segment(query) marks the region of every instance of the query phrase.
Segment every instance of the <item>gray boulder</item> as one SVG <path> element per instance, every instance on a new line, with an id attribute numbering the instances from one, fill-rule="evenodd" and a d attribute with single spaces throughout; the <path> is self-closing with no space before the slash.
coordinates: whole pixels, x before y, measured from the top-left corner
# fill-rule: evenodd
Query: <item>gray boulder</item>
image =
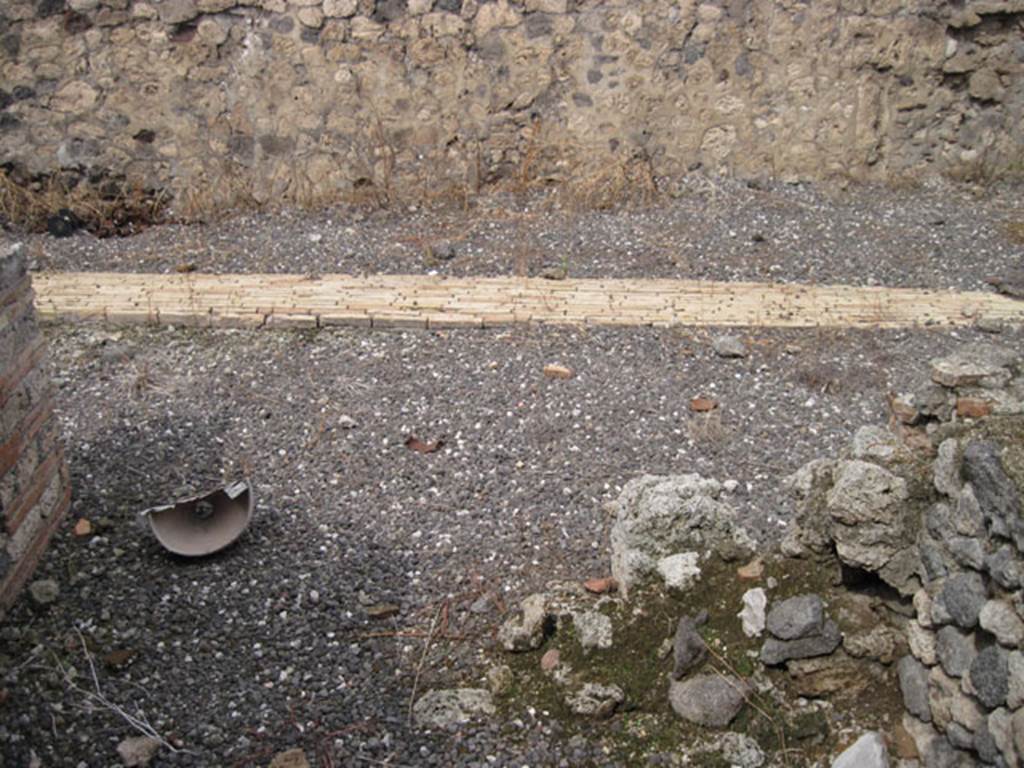
<path id="1" fill-rule="evenodd" d="M 890 764 L 887 748 L 882 735 L 877 732 L 868 732 L 863 735 L 853 744 L 841 753 L 832 763 L 832 768 L 887 768 Z"/>
<path id="2" fill-rule="evenodd" d="M 467 689 L 447 689 L 430 691 L 418 700 L 413 707 L 413 716 L 416 723 L 422 727 L 448 728 L 452 726 L 469 722 L 474 719 L 495 714 L 496 710 L 490 691 L 482 689 Z"/>
<path id="3" fill-rule="evenodd" d="M 736 521 L 736 513 L 732 507 L 719 499 L 722 488 L 717 481 L 692 474 L 675 476 L 644 476 L 628 481 L 617 500 L 608 507 L 615 519 L 611 530 L 612 572 L 624 596 L 628 596 L 629 589 L 655 573 L 658 561 L 670 555 L 690 551 L 715 551 L 728 560 L 749 556 L 756 547 L 747 532 Z"/>
<path id="4" fill-rule="evenodd" d="M 766 619 L 766 628 L 771 635 L 782 640 L 793 640 L 821 633 L 824 621 L 824 606 L 820 596 L 809 594 L 790 598 L 775 604 L 768 613 Z"/>
<path id="5" fill-rule="evenodd" d="M 827 619 L 823 625 L 820 633 L 793 640 L 786 641 L 775 638 L 768 638 L 763 645 L 760 652 L 760 659 L 763 664 L 770 666 L 778 665 L 790 660 L 808 658 L 830 654 L 839 646 L 842 640 L 842 636 L 835 622 Z"/>
<path id="6" fill-rule="evenodd" d="M 746 683 L 739 679 L 715 674 L 695 675 L 683 681 L 672 681 L 669 690 L 669 700 L 674 711 L 685 720 L 702 726 L 714 728 L 724 728 L 738 715 L 743 706 L 749 689 Z"/>

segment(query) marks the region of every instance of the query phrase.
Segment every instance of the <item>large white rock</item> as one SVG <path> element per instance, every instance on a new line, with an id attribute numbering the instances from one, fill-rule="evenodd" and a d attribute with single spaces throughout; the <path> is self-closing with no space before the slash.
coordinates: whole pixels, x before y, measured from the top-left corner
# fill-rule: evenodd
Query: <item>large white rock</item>
<path id="1" fill-rule="evenodd" d="M 743 608 L 738 615 L 742 622 L 742 628 L 747 637 L 753 637 L 760 636 L 765 629 L 767 596 L 763 588 L 758 587 L 749 590 L 742 596 Z"/>
<path id="2" fill-rule="evenodd" d="M 874 732 L 868 732 L 863 735 L 833 761 L 832 768 L 888 768 L 890 764 L 887 748 L 881 734 Z"/>
<path id="3" fill-rule="evenodd" d="M 617 499 L 608 506 L 615 518 L 611 531 L 612 573 L 625 597 L 636 583 L 656 573 L 658 560 L 681 552 L 713 550 L 728 558 L 748 557 L 754 550 L 754 542 L 743 528 L 738 525 L 734 508 L 719 499 L 723 487 L 717 481 L 693 474 L 674 476 L 656 476 L 646 475 L 628 482 Z"/>

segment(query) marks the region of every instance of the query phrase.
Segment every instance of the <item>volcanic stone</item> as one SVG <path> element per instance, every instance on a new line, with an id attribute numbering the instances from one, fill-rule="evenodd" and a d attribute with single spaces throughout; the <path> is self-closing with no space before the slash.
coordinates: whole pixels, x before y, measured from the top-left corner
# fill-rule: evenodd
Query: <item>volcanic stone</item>
<path id="1" fill-rule="evenodd" d="M 766 616 L 766 627 L 769 633 L 780 640 L 793 640 L 821 633 L 824 621 L 824 606 L 820 596 L 809 594 L 790 598 L 780 602 L 773 606 Z"/>

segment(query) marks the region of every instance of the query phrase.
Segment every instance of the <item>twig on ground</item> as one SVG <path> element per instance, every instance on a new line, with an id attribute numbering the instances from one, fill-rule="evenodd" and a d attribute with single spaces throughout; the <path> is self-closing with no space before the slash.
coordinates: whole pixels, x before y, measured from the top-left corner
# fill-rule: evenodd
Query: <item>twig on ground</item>
<path id="1" fill-rule="evenodd" d="M 98 677 L 93 657 L 81 632 L 76 630 L 84 654 L 89 667 L 93 690 L 84 688 L 76 683 L 67 668 L 55 657 L 56 666 L 68 688 L 83 696 L 90 704 L 99 706 L 118 716 L 138 732 L 157 741 L 160 745 L 175 754 L 186 754 L 195 755 L 196 753 L 173 746 L 155 730 L 143 713 L 133 715 L 107 697 L 103 692 Z"/>
<path id="2" fill-rule="evenodd" d="M 756 702 L 747 690 L 737 688 L 745 701 L 767 720 L 775 731 L 780 747 L 779 751 L 782 755 L 784 765 L 790 766 L 784 731 L 777 721 L 762 707 Z M 737 679 L 742 678 L 739 674 L 725 658 L 709 645 L 704 644 L 709 653 Z M 716 669 L 717 673 L 731 685 L 736 686 L 725 674 Z"/>
<path id="3" fill-rule="evenodd" d="M 413 708 L 418 687 L 420 677 L 425 661 L 433 642 L 434 634 L 438 621 L 447 605 L 448 601 L 446 600 L 440 604 L 435 612 L 414 677 L 413 684 L 408 706 L 408 719 L 411 724 L 413 717 Z"/>

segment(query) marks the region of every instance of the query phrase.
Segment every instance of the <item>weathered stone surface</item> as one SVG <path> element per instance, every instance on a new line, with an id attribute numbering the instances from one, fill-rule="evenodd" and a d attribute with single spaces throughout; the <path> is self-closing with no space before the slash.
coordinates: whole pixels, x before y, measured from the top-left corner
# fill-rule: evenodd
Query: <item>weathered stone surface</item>
<path id="1" fill-rule="evenodd" d="M 941 493 L 955 499 L 959 494 L 963 482 L 960 476 L 959 455 L 959 442 L 953 438 L 949 438 L 940 443 L 933 465 L 933 482 L 936 489 Z"/>
<path id="2" fill-rule="evenodd" d="M 839 462 L 834 472 L 834 483 L 826 498 L 826 510 L 834 522 L 832 534 L 840 558 L 849 565 L 877 571 L 887 564 L 904 547 L 901 511 L 908 494 L 905 480 L 875 464 L 857 460 Z"/>
<path id="3" fill-rule="evenodd" d="M 989 715 L 987 723 L 987 728 L 1000 755 L 1009 767 L 1019 765 L 1019 759 L 1014 740 L 1012 714 L 1006 708 L 998 708 Z"/>
<path id="4" fill-rule="evenodd" d="M 714 351 L 719 357 L 728 358 L 742 358 L 747 356 L 747 351 L 746 346 L 739 337 L 731 335 L 722 335 L 714 338 L 712 344 Z"/>
<path id="5" fill-rule="evenodd" d="M 529 651 L 540 647 L 543 643 L 546 635 L 550 630 L 552 622 L 546 607 L 547 597 L 542 594 L 533 594 L 522 600 L 519 614 L 511 617 L 500 627 L 497 638 L 502 647 L 508 651 Z"/>
<path id="6" fill-rule="evenodd" d="M 970 666 L 969 675 L 971 685 L 981 703 L 990 709 L 996 708 L 1004 705 L 1009 691 L 1008 653 L 998 646 L 991 646 L 979 652 Z"/>
<path id="7" fill-rule="evenodd" d="M 30 595 L 32 599 L 37 605 L 44 606 L 48 605 L 54 602 L 58 599 L 60 592 L 59 584 L 54 579 L 40 579 L 30 583 L 28 589 Z"/>
<path id="8" fill-rule="evenodd" d="M 930 668 L 929 673 L 928 701 L 932 720 L 939 729 L 943 730 L 954 719 L 951 710 L 954 700 L 961 695 L 958 682 L 944 673 L 938 666 Z"/>
<path id="9" fill-rule="evenodd" d="M 701 574 L 701 570 L 698 564 L 700 556 L 695 552 L 688 552 L 668 556 L 657 561 L 656 570 L 663 580 L 666 587 L 682 591 L 687 590 L 699 581 Z"/>
<path id="10" fill-rule="evenodd" d="M 625 700 L 625 696 L 621 688 L 615 685 L 606 685 L 594 683 L 586 683 L 578 690 L 566 696 L 566 703 L 574 714 L 588 717 L 601 718 L 610 716 Z"/>
<path id="11" fill-rule="evenodd" d="M 1021 516 L 1021 503 L 1016 487 L 1004 470 L 998 446 L 988 441 L 972 441 L 964 450 L 963 475 L 972 485 L 986 523 L 991 533 L 1011 539 L 1019 551 L 1024 550 L 1024 521 Z"/>
<path id="12" fill-rule="evenodd" d="M 843 649 L 851 656 L 857 658 L 864 658 L 876 660 L 884 664 L 889 664 L 894 661 L 898 653 L 906 650 L 906 644 L 898 632 L 887 626 L 879 624 L 868 630 L 845 634 L 843 641 Z"/>
<path id="13" fill-rule="evenodd" d="M 514 674 L 509 666 L 503 664 L 493 666 L 488 669 L 486 677 L 488 686 L 493 695 L 498 696 L 505 694 L 510 690 L 514 681 Z"/>
<path id="14" fill-rule="evenodd" d="M 582 647 L 586 650 L 611 648 L 613 644 L 613 629 L 610 617 L 595 611 L 573 612 L 573 624 L 577 639 Z"/>
<path id="15" fill-rule="evenodd" d="M 679 680 L 702 665 L 707 658 L 707 647 L 697 628 L 707 619 L 706 612 L 696 617 L 683 616 L 678 622 L 673 641 L 673 656 L 674 660 L 673 679 Z"/>
<path id="16" fill-rule="evenodd" d="M 944 671 L 952 677 L 961 677 L 969 671 L 970 666 L 977 654 L 977 650 L 974 635 L 970 633 L 963 632 L 952 626 L 945 626 L 937 631 L 935 641 L 936 654 Z"/>
<path id="17" fill-rule="evenodd" d="M 826 620 L 820 633 L 789 641 L 770 638 L 766 640 L 760 652 L 760 661 L 769 666 L 778 665 L 788 660 L 808 658 L 828 654 L 835 650 L 840 644 L 842 637 L 837 625 L 832 620 Z"/>
<path id="18" fill-rule="evenodd" d="M 928 669 L 912 656 L 908 655 L 900 659 L 897 666 L 898 679 L 906 710 L 924 722 L 930 722 L 931 716 L 928 699 Z"/>
<path id="19" fill-rule="evenodd" d="M 454 725 L 465 723 L 478 718 L 495 714 L 496 710 L 490 692 L 483 689 L 466 689 L 445 689 L 430 691 L 419 699 L 413 706 L 413 715 L 416 723 L 422 727 L 448 728 Z"/>
<path id="20" fill-rule="evenodd" d="M 860 737 L 856 742 L 841 753 L 832 763 L 832 768 L 889 768 L 889 756 L 885 741 L 880 733 L 874 732 L 869 732 Z"/>
<path id="21" fill-rule="evenodd" d="M 929 629 L 922 627 L 918 621 L 912 620 L 907 623 L 907 640 L 912 654 L 925 665 L 932 666 L 938 662 L 937 655 L 935 633 Z"/>
<path id="22" fill-rule="evenodd" d="M 793 689 L 801 696 L 814 698 L 839 696 L 844 698 L 854 697 L 877 684 L 877 678 L 869 672 L 875 671 L 862 660 L 855 660 L 840 650 L 830 655 L 788 661 L 786 669 L 791 679 Z"/>
<path id="23" fill-rule="evenodd" d="M 899 439 L 887 428 L 875 425 L 865 425 L 855 432 L 852 443 L 852 455 L 857 459 L 886 462 L 895 458 L 900 447 Z"/>
<path id="24" fill-rule="evenodd" d="M 954 623 L 962 628 L 970 629 L 977 625 L 980 612 L 987 599 L 987 591 L 982 578 L 978 573 L 956 573 L 947 579 L 933 600 L 932 609 L 933 620 L 938 624 Z"/>
<path id="25" fill-rule="evenodd" d="M 1008 653 L 1008 690 L 1006 704 L 1012 710 L 1016 710 L 1024 706 L 1024 655 L 1018 650 L 1014 650 Z"/>
<path id="26" fill-rule="evenodd" d="M 1018 648 L 1024 641 L 1024 623 L 1009 604 L 1000 600 L 990 600 L 982 607 L 979 617 L 979 623 L 982 628 L 992 634 L 1002 645 L 1012 648 Z"/>
<path id="27" fill-rule="evenodd" d="M 728 504 L 719 500 L 721 485 L 716 481 L 691 474 L 669 477 L 645 476 L 629 481 L 610 508 L 616 518 L 611 530 L 612 572 L 625 596 L 632 586 L 655 571 L 658 560 L 678 552 L 714 550 L 730 558 L 748 557 L 755 547 L 748 534 L 736 523 L 735 512 Z"/>
<path id="28" fill-rule="evenodd" d="M 809 594 L 789 598 L 773 605 L 766 618 L 766 629 L 775 637 L 782 640 L 792 640 L 821 633 L 825 618 L 823 602 L 818 595 Z"/>
<path id="29" fill-rule="evenodd" d="M 1008 383 L 1012 375 L 1009 369 L 1020 356 L 1011 351 L 981 344 L 966 347 L 944 358 L 939 358 L 931 360 L 931 369 L 932 379 L 937 383 L 950 388 L 969 386 L 977 386 L 999 388 Z"/>
<path id="30" fill-rule="evenodd" d="M 1015 553 L 1014 549 L 1009 545 L 1004 545 L 985 558 L 985 569 L 995 581 L 999 585 L 1005 589 L 1012 590 L 1022 586 L 1022 575 L 1021 564 Z"/>
<path id="31" fill-rule="evenodd" d="M 124 768 L 141 768 L 148 765 L 156 755 L 160 748 L 160 743 L 157 739 L 146 736 L 137 736 L 124 739 L 117 745 L 117 752 Z"/>
<path id="32" fill-rule="evenodd" d="M 747 688 L 746 683 L 739 679 L 713 674 L 692 676 L 683 681 L 672 681 L 669 691 L 669 700 L 675 712 L 681 717 L 691 722 L 711 728 L 724 728 L 738 715 L 744 704 Z"/>

